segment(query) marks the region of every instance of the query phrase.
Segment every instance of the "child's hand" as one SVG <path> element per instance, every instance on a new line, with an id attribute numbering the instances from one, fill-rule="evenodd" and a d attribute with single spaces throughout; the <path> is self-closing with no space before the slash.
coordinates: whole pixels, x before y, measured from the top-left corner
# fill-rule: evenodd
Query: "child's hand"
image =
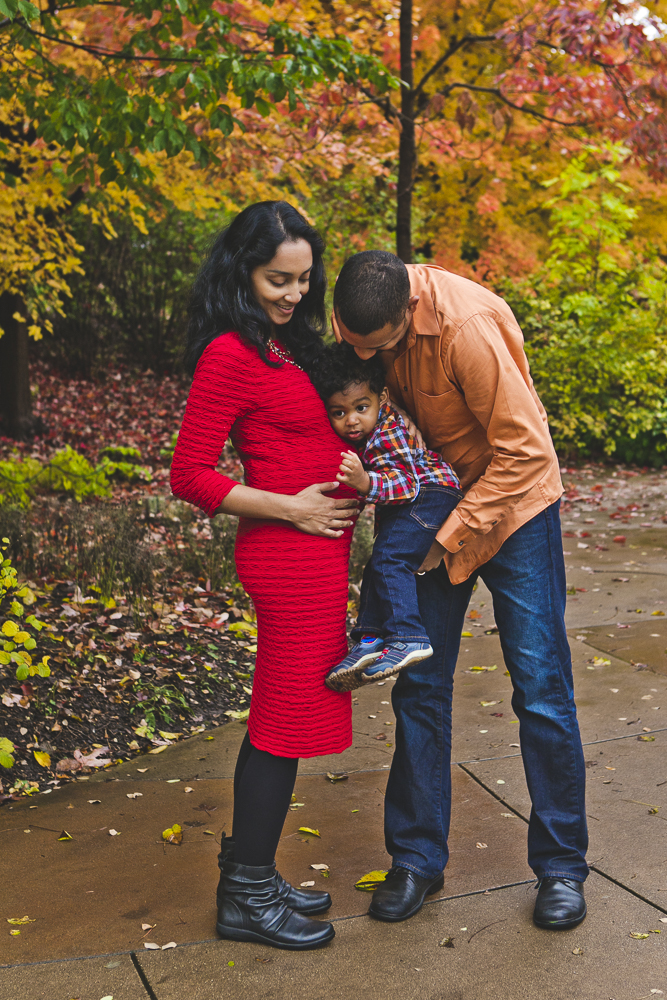
<path id="1" fill-rule="evenodd" d="M 371 486 L 371 481 L 367 472 L 365 471 L 357 453 L 353 451 L 341 453 L 342 460 L 338 473 L 336 477 L 338 481 L 346 484 L 357 490 L 359 494 L 366 495 L 369 493 Z"/>

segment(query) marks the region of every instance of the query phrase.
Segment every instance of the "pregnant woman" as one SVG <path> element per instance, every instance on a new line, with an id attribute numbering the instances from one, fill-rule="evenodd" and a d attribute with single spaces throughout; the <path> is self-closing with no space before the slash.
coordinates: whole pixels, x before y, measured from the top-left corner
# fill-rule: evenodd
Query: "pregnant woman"
<path id="1" fill-rule="evenodd" d="M 193 290 L 187 356 L 194 377 L 173 461 L 171 479 L 173 494 L 202 508 L 211 517 L 220 512 L 240 516 L 235 553 L 238 576 L 255 604 L 258 626 L 258 651 L 248 729 L 240 750 L 234 777 L 234 812 L 232 838 L 222 838 L 217 930 L 223 937 L 300 950 L 324 945 L 335 936 L 332 924 L 310 919 L 332 905 L 328 893 L 299 891 L 284 881 L 275 868 L 275 855 L 296 778 L 298 758 L 341 752 L 351 744 L 351 695 L 335 693 L 323 685 L 326 674 L 347 652 L 345 625 L 349 544 L 357 503 L 349 489 L 335 482 L 342 444 L 331 427 L 323 405 L 304 371 L 319 353 L 325 321 L 323 243 L 319 235 L 294 208 L 283 202 L 262 202 L 243 210 L 217 238 Z M 245 484 L 240 484 L 215 470 L 229 435 L 245 466 Z"/>

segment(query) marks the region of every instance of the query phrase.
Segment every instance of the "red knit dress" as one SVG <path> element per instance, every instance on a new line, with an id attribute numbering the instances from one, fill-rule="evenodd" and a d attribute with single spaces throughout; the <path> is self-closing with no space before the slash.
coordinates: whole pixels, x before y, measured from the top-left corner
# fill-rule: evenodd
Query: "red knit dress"
<path id="1" fill-rule="evenodd" d="M 326 673 L 347 654 L 346 615 L 351 528 L 337 539 L 305 534 L 286 522 L 240 518 L 235 551 L 238 576 L 254 603 L 258 625 L 258 650 L 248 726 L 251 743 L 259 749 L 286 757 L 308 757 L 344 751 L 352 742 L 350 693 L 334 693 L 323 684 Z M 236 482 L 214 470 L 229 434 L 243 462 L 246 486 L 290 496 L 313 484 L 334 481 L 344 445 L 332 429 L 323 404 L 306 374 L 290 362 L 270 369 L 254 349 L 233 332 L 219 336 L 205 350 L 197 366 L 172 464 L 171 481 L 173 495 L 196 505 L 212 516 Z M 347 487 L 341 486 L 335 496 L 354 495 Z"/>

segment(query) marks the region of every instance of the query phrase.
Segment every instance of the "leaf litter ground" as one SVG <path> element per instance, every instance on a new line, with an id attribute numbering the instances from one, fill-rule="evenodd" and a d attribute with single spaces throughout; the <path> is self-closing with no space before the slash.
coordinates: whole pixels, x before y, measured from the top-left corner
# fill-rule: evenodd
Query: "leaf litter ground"
<path id="1" fill-rule="evenodd" d="M 50 656 L 51 676 L 19 684 L 12 667 L 0 667 L 2 734 L 15 743 L 15 766 L 0 773 L 2 802 L 93 772 L 98 748 L 110 748 L 99 759 L 124 760 L 230 720 L 224 712 L 245 713 L 249 705 L 256 650 L 252 606 L 235 578 L 233 565 L 216 565 L 231 560 L 230 539 L 223 550 L 212 548 L 208 518 L 184 504 L 176 516 L 167 490 L 172 437 L 179 427 L 187 394 L 187 384 L 177 379 L 119 373 L 102 382 L 65 379 L 41 364 L 31 372 L 37 395 L 36 407 L 47 425 L 46 433 L 25 444 L 0 437 L 0 458 L 32 456 L 46 462 L 62 445 L 69 444 L 95 464 L 100 449 L 111 444 L 137 447 L 153 475 L 152 483 L 114 484 L 112 499 L 76 505 L 67 497 L 37 497 L 27 513 L 0 507 L 4 533 L 11 536 L 15 563 L 23 580 L 28 579 L 37 598 L 30 610 L 50 628 L 41 631 L 37 653 Z M 152 593 L 103 595 L 90 573 L 73 570 L 82 548 L 95 542 L 72 530 L 73 519 L 94 524 L 96 516 L 136 510 L 136 521 L 143 521 L 140 556 L 154 565 Z M 239 479 L 243 472 L 233 451 L 226 449 L 218 468 Z M 217 563 L 207 568 L 206 553 Z"/>

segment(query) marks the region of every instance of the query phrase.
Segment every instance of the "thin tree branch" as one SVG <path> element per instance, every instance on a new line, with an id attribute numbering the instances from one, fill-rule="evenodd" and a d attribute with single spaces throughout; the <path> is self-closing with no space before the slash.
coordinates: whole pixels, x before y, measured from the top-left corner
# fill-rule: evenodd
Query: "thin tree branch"
<path id="1" fill-rule="evenodd" d="M 26 30 L 32 35 L 43 38 L 58 45 L 63 45 L 87 52 L 100 59 L 109 58 L 118 59 L 126 62 L 135 61 L 143 62 L 147 61 L 165 63 L 185 63 L 191 65 L 199 63 L 201 60 L 170 55 L 158 56 L 127 54 L 117 51 L 104 49 L 98 46 L 82 44 L 66 39 L 48 35 L 26 26 Z M 263 50 L 249 50 L 243 52 L 244 56 L 263 53 Z"/>
<path id="2" fill-rule="evenodd" d="M 416 95 L 421 92 L 428 81 L 448 60 L 452 56 L 461 48 L 470 43 L 496 41 L 496 35 L 480 36 L 467 35 L 457 40 L 451 42 L 449 47 L 446 51 L 433 65 L 424 75 L 414 89 L 414 94 Z"/>
<path id="3" fill-rule="evenodd" d="M 512 101 L 503 94 L 500 88 L 493 88 L 459 82 L 456 82 L 449 85 L 445 89 L 447 93 L 451 93 L 455 89 L 464 89 L 475 92 L 487 93 L 496 96 L 506 105 L 520 112 L 528 114 L 539 119 L 563 126 L 572 126 L 583 127 L 596 124 L 596 119 L 566 121 L 547 115 L 528 106 L 522 106 Z"/>

